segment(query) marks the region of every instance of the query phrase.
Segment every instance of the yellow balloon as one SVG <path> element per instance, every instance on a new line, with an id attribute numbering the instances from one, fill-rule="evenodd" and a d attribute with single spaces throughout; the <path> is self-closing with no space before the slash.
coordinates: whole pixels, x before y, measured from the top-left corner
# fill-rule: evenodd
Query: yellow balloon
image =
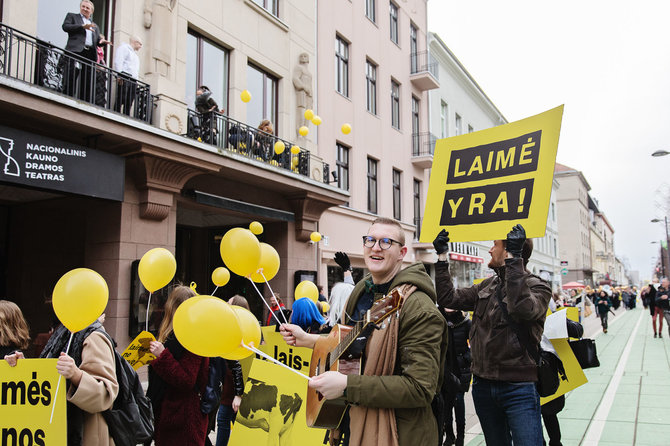
<path id="1" fill-rule="evenodd" d="M 300 153 L 301 150 L 299 146 L 295 145 L 293 145 L 290 150 L 292 154 L 296 155 Z"/>
<path id="2" fill-rule="evenodd" d="M 322 120 L 319 115 L 315 115 L 311 120 L 311 121 L 315 126 L 319 126 L 322 122 Z"/>
<path id="3" fill-rule="evenodd" d="M 263 226 L 260 222 L 256 221 L 254 221 L 250 223 L 249 229 L 254 235 L 258 235 L 263 233 Z"/>
<path id="4" fill-rule="evenodd" d="M 325 314 L 329 311 L 330 307 L 328 303 L 326 302 L 322 302 L 322 310 L 323 314 Z"/>
<path id="5" fill-rule="evenodd" d="M 266 243 L 260 243 L 261 253 L 260 261 L 258 267 L 259 270 L 250 276 L 253 281 L 257 283 L 264 283 L 266 278 L 269 282 L 277 273 L 280 266 L 280 258 L 276 250 L 270 245 Z M 263 275 L 259 274 L 261 269 Z"/>
<path id="6" fill-rule="evenodd" d="M 344 135 L 345 133 L 345 135 L 350 133 L 352 129 L 351 125 L 347 123 L 345 123 L 341 126 L 341 130 Z"/>
<path id="7" fill-rule="evenodd" d="M 176 270 L 176 261 L 172 253 L 168 250 L 164 248 L 155 248 L 150 250 L 141 258 L 138 269 L 139 278 L 146 289 L 151 292 L 154 292 L 168 284 L 174 277 Z"/>
<path id="8" fill-rule="evenodd" d="M 218 267 L 213 271 L 212 276 L 212 281 L 217 287 L 221 287 L 225 285 L 229 282 L 230 277 L 230 273 L 228 269 L 224 267 Z"/>
<path id="9" fill-rule="evenodd" d="M 55 314 L 64 326 L 73 333 L 82 330 L 94 322 L 103 312 L 107 304 L 109 294 L 108 287 L 103 277 L 95 271 L 85 268 L 77 268 L 66 273 L 59 279 L 54 288 L 52 296 L 52 303 Z"/>
<path id="10" fill-rule="evenodd" d="M 248 90 L 244 90 L 243 92 L 242 90 L 240 97 L 242 101 L 246 103 L 250 102 L 251 98 L 251 95 L 249 91 Z"/>
<path id="11" fill-rule="evenodd" d="M 258 321 L 254 315 L 248 310 L 242 307 L 233 305 L 231 306 L 237 315 L 242 333 L 242 343 L 249 346 L 250 345 L 257 348 L 260 344 L 261 338 L 261 329 Z M 224 359 L 239 360 L 245 358 L 253 354 L 253 352 L 239 345 L 237 348 L 223 355 Z"/>
<path id="12" fill-rule="evenodd" d="M 314 116 L 314 113 L 312 109 L 306 109 L 304 113 L 304 115 L 305 119 L 311 121 Z"/>
<path id="13" fill-rule="evenodd" d="M 311 281 L 306 280 L 301 282 L 296 286 L 294 294 L 296 300 L 297 300 L 303 297 L 307 297 L 316 303 L 318 300 L 318 295 L 319 295 L 317 286 Z"/>
<path id="14" fill-rule="evenodd" d="M 298 157 L 294 157 L 291 162 L 292 169 L 293 168 L 297 168 L 299 161 Z"/>
<path id="15" fill-rule="evenodd" d="M 284 142 L 280 141 L 277 141 L 274 145 L 274 150 L 276 154 L 280 154 L 284 152 L 285 148 L 285 146 Z"/>
<path id="16" fill-rule="evenodd" d="M 241 276 L 246 277 L 257 271 L 260 260 L 261 250 L 259 242 L 255 235 L 247 229 L 238 227 L 231 229 L 223 236 L 220 246 L 220 253 L 223 260 L 227 267 L 233 272 Z"/>
<path id="17" fill-rule="evenodd" d="M 315 231 L 310 234 L 310 238 L 312 242 L 318 243 L 321 239 L 322 237 L 320 233 Z"/>
<path id="18" fill-rule="evenodd" d="M 305 126 L 301 126 L 298 130 L 298 132 L 301 136 L 305 137 L 309 133 L 309 129 Z"/>
<path id="19" fill-rule="evenodd" d="M 219 298 L 203 295 L 190 298 L 183 302 L 177 309 L 173 318 L 173 328 L 175 335 L 184 348 L 197 355 L 205 357 L 213 357 L 220 356 L 238 347 L 242 339 L 242 332 L 236 313 L 229 304 Z"/>

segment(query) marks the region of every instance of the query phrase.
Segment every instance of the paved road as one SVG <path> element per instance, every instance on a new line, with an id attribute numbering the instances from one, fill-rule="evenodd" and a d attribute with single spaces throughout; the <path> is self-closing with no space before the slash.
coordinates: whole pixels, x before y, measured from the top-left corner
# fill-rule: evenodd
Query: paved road
<path id="1" fill-rule="evenodd" d="M 670 445 L 670 426 L 668 414 L 670 410 L 670 334 L 665 326 L 663 339 L 654 338 L 649 311 L 642 308 L 626 311 L 621 307 L 614 317 L 610 315 L 609 329 L 607 334 L 602 333 L 598 319 L 593 315 L 584 321 L 585 337 L 595 338 L 601 367 L 585 370 L 589 382 L 566 395 L 566 408 L 559 414 L 563 446 L 580 445 L 585 446 Z M 466 445 L 473 446 L 485 444 L 470 396 L 466 396 Z"/>

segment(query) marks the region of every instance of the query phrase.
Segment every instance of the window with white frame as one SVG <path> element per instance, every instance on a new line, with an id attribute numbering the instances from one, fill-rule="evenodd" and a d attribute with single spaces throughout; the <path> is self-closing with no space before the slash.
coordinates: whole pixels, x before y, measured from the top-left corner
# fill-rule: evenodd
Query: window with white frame
<path id="1" fill-rule="evenodd" d="M 398 7 L 392 2 L 390 2 L 390 40 L 397 44 L 399 43 L 398 22 Z"/>
<path id="2" fill-rule="evenodd" d="M 338 36 L 336 36 L 335 49 L 336 65 L 335 63 L 336 75 L 336 91 L 348 97 L 348 86 L 349 88 L 348 76 L 349 45 L 345 40 Z"/>
<path id="3" fill-rule="evenodd" d="M 366 62 L 366 84 L 367 106 L 367 111 L 373 114 L 377 115 L 376 90 L 376 76 L 377 68 L 375 64 L 368 60 Z"/>
<path id="4" fill-rule="evenodd" d="M 394 128 L 399 129 L 400 127 L 400 84 L 393 80 L 391 82 L 391 123 Z"/>

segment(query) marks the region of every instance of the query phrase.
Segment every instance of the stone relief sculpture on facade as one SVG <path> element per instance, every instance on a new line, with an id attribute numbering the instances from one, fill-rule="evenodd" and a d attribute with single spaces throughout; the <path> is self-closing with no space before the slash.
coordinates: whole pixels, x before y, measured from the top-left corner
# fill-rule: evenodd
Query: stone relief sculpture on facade
<path id="1" fill-rule="evenodd" d="M 304 118 L 304 113 L 306 109 L 313 109 L 313 103 L 312 75 L 308 69 L 309 61 L 309 53 L 301 53 L 299 56 L 299 62 L 294 70 L 293 79 L 293 83 L 296 94 L 296 123 L 295 130 L 297 139 L 300 145 L 304 145 L 306 141 L 305 137 L 299 135 L 298 131 L 299 127 L 308 125 L 308 121 Z"/>

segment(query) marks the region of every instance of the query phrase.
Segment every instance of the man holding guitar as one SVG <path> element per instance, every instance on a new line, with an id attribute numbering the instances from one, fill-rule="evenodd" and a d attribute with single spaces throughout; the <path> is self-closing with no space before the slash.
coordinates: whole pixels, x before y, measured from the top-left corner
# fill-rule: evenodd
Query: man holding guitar
<path id="1" fill-rule="evenodd" d="M 364 260 L 369 273 L 355 286 L 347 303 L 343 317 L 345 324 L 360 327 L 371 327 L 371 333 L 367 339 L 362 358 L 363 374 L 345 374 L 342 364 L 350 349 L 335 348 L 322 369 L 317 368 L 309 385 L 321 400 L 339 402 L 341 406 L 351 405 L 349 446 L 385 445 L 438 445 L 438 427 L 430 405 L 441 384 L 447 345 L 446 323 L 436 307 L 436 296 L 433 283 L 420 262 L 403 269 L 403 259 L 407 252 L 403 229 L 394 219 L 377 218 L 363 238 Z M 287 344 L 318 349 L 320 343 L 329 338 L 307 333 L 293 324 L 283 324 L 280 330 Z M 375 320 L 370 314 L 384 314 L 382 320 Z M 339 364 L 331 359 L 336 353 L 342 359 Z M 353 345 L 367 332 L 363 328 Z M 308 396 L 308 424 L 311 419 Z"/>

